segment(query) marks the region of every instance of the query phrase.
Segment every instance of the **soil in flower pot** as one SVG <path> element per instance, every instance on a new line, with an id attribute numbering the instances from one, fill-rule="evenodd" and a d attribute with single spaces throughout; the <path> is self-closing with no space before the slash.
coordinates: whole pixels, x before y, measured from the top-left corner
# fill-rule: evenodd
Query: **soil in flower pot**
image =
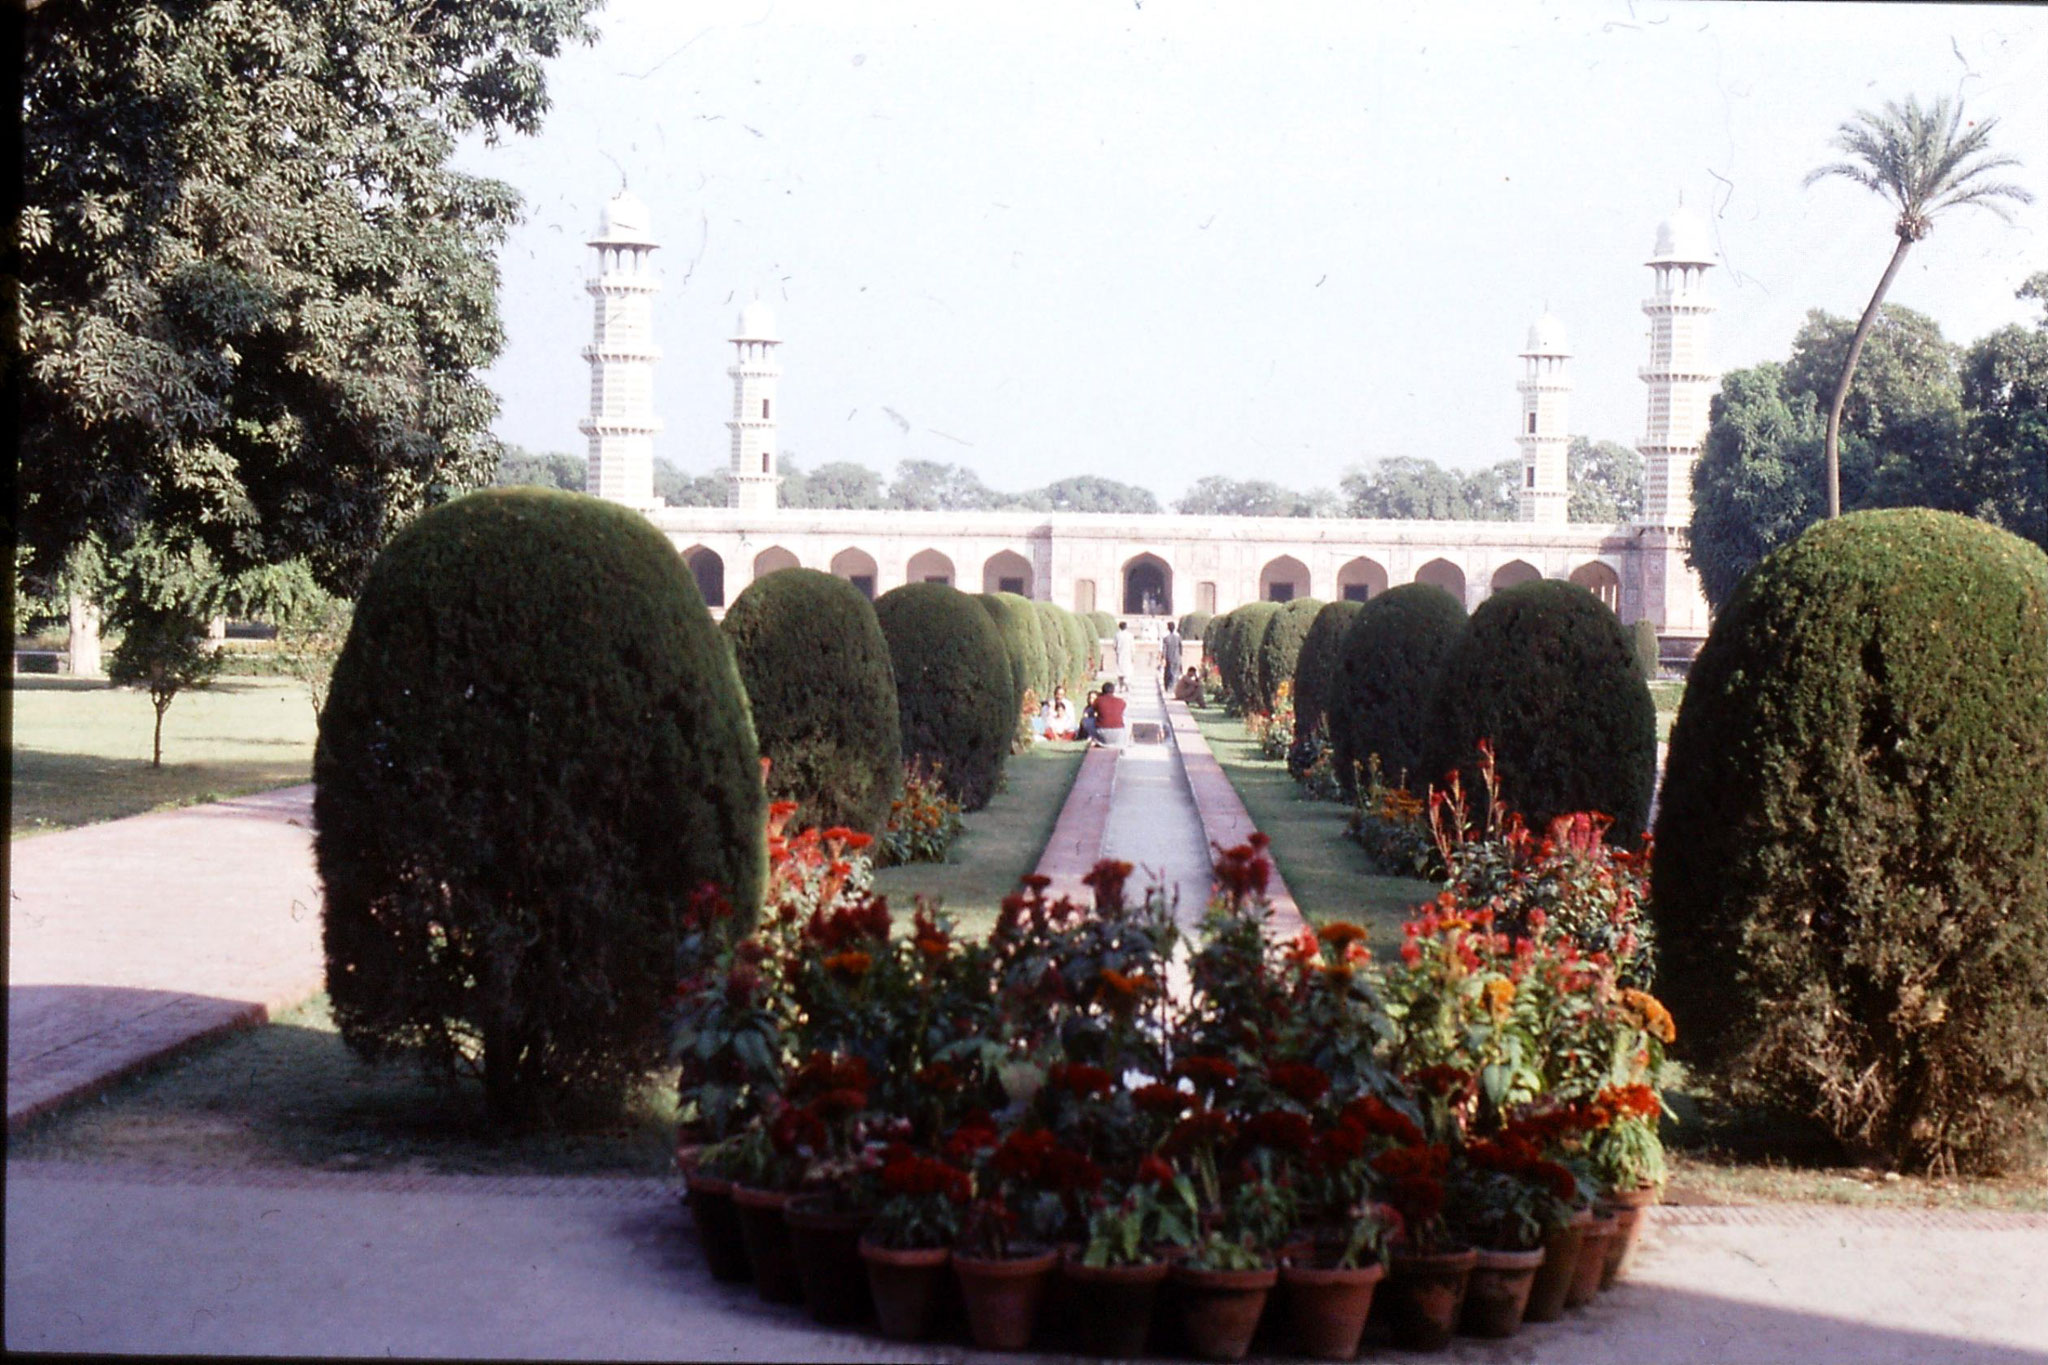
<path id="1" fill-rule="evenodd" d="M 872 1218 L 871 1213 L 832 1211 L 829 1195 L 793 1199 L 785 1208 L 792 1252 L 808 1310 L 815 1321 L 829 1326 L 866 1322 L 874 1316 L 867 1269 L 859 1251 L 860 1236 Z"/>
<path id="2" fill-rule="evenodd" d="M 1394 1254 L 1387 1280 L 1379 1292 L 1386 1300 L 1395 1345 L 1405 1350 L 1430 1351 L 1446 1348 L 1453 1336 L 1472 1268 L 1477 1264 L 1478 1252 L 1470 1250 L 1427 1255 Z"/>
<path id="3" fill-rule="evenodd" d="M 1160 1290 L 1169 1269 L 1164 1260 L 1136 1265 L 1089 1267 L 1081 1264 L 1078 1257 L 1068 1256 L 1062 1259 L 1061 1276 L 1068 1286 L 1067 1299 L 1079 1349 L 1083 1354 L 1116 1358 L 1130 1358 L 1144 1355 Z"/>
<path id="4" fill-rule="evenodd" d="M 1041 1254 L 988 1261 L 955 1254 L 952 1263 L 965 1305 L 970 1334 L 975 1345 L 986 1350 L 1023 1350 L 1030 1344 L 1046 1285 L 1058 1260 L 1058 1252 L 1049 1249 Z"/>
<path id="5" fill-rule="evenodd" d="M 1601 1289 L 1607 1289 L 1625 1273 L 1632 1259 L 1650 1206 L 1658 1202 L 1658 1192 L 1654 1186 L 1645 1186 L 1634 1190 L 1615 1192 L 1606 1202 L 1606 1210 L 1616 1215 L 1619 1221 L 1616 1232 L 1610 1241 L 1600 1284 Z"/>
<path id="6" fill-rule="evenodd" d="M 1279 1276 L 1279 1291 L 1293 1349 L 1301 1355 L 1324 1360 L 1350 1360 L 1357 1354 L 1379 1281 L 1384 1277 L 1385 1267 L 1377 1262 L 1354 1269 L 1323 1268 L 1312 1265 L 1283 1264 Z"/>
<path id="7" fill-rule="evenodd" d="M 1541 1247 L 1522 1251 L 1480 1250 L 1469 1280 L 1460 1318 L 1460 1331 L 1471 1336 L 1496 1339 L 1510 1337 L 1520 1328 L 1535 1277 L 1546 1255 Z"/>
<path id="8" fill-rule="evenodd" d="M 1279 1272 L 1271 1267 L 1258 1270 L 1199 1270 L 1180 1263 L 1172 1268 L 1172 1280 L 1177 1284 L 1182 1327 L 1189 1352 L 1206 1360 L 1235 1361 L 1245 1358 Z"/>
<path id="9" fill-rule="evenodd" d="M 792 1256 L 789 1229 L 784 1217 L 784 1207 L 792 1197 L 790 1193 L 735 1186 L 732 1195 L 758 1294 L 764 1301 L 776 1303 L 800 1303 L 804 1295 Z"/>
<path id="10" fill-rule="evenodd" d="M 732 1194 L 731 1181 L 701 1174 L 693 1170 L 687 1176 L 684 1202 L 689 1210 L 710 1272 L 715 1279 L 738 1283 L 752 1278 L 752 1271 Z"/>
<path id="11" fill-rule="evenodd" d="M 1550 1322 L 1561 1317 L 1573 1279 L 1585 1229 L 1594 1221 L 1591 1210 L 1580 1210 L 1569 1225 L 1548 1234 L 1543 1243 L 1544 1259 L 1535 1276 L 1523 1317 L 1524 1322 Z"/>
<path id="12" fill-rule="evenodd" d="M 898 1250 L 881 1246 L 865 1238 L 858 1245 L 864 1261 L 877 1322 L 883 1337 L 900 1341 L 918 1341 L 930 1338 L 938 1329 L 942 1294 L 951 1278 L 949 1271 L 950 1251 L 946 1248 Z"/>
<path id="13" fill-rule="evenodd" d="M 1575 1263 L 1572 1282 L 1565 1299 L 1565 1308 L 1570 1309 L 1581 1307 L 1596 1296 L 1604 1269 L 1606 1251 L 1617 1229 L 1618 1220 L 1609 1215 L 1597 1215 L 1584 1230 L 1579 1253 Z"/>

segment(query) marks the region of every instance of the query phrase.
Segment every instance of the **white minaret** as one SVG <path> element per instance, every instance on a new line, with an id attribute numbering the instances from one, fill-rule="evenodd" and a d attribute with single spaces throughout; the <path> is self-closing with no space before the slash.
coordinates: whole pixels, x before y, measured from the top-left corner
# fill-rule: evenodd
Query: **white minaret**
<path id="1" fill-rule="evenodd" d="M 1516 387 L 1521 396 L 1519 439 L 1524 473 L 1519 498 L 1519 521 L 1552 524 L 1568 522 L 1569 491 L 1567 466 L 1570 378 L 1568 373 L 1569 349 L 1561 322 L 1547 311 L 1530 328 L 1524 353 L 1524 375 Z"/>
<path id="2" fill-rule="evenodd" d="M 1707 360 L 1707 324 L 1715 306 L 1705 294 L 1705 276 L 1714 260 L 1707 224 L 1681 205 L 1658 229 L 1652 259 L 1646 263 L 1654 271 L 1654 295 L 1642 305 L 1651 322 L 1649 363 L 1639 372 L 1648 387 L 1648 412 L 1645 433 L 1638 447 L 1645 459 L 1645 523 L 1653 526 L 1688 528 L 1692 518 L 1691 478 L 1709 423 L 1709 406 L 1720 377 Z"/>
<path id="3" fill-rule="evenodd" d="M 593 341 L 582 353 L 591 366 L 591 409 L 578 428 L 588 437 L 587 493 L 642 509 L 655 507 L 652 478 L 653 436 L 662 429 L 652 410 L 652 367 L 660 355 L 652 340 L 651 297 L 660 287 L 652 268 L 653 242 L 646 205 L 624 189 L 604 208 L 597 236 L 588 243 L 597 251 L 597 270 L 585 286 L 594 299 Z"/>
<path id="4" fill-rule="evenodd" d="M 732 342 L 736 348 L 735 363 L 728 371 L 734 382 L 734 418 L 727 423 L 731 435 L 728 507 L 749 511 L 773 511 L 778 505 L 779 470 L 774 407 L 780 371 L 774 350 L 781 343 L 772 311 L 757 299 L 742 308 Z"/>

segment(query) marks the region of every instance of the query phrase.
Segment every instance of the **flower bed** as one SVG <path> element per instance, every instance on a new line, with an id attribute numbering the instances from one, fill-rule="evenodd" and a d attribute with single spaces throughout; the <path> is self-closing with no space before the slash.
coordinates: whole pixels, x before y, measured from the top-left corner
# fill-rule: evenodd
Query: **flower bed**
<path id="1" fill-rule="evenodd" d="M 1339 922 L 1283 940 L 1270 933 L 1265 839 L 1217 852 L 1215 898 L 1186 944 L 1162 892 L 1131 893 L 1129 865 L 1105 860 L 1089 876 L 1092 906 L 1047 897 L 1043 878 L 1025 878 L 986 942 L 962 941 L 942 913 L 919 904 L 904 935 L 869 888 L 861 837 L 834 829 L 773 838 L 770 904 L 755 935 L 723 947 L 709 930 L 678 1000 L 686 1153 L 693 1207 L 714 1268 L 735 1264 L 713 1201 L 724 1187 L 754 1219 L 755 1282 L 766 1298 L 801 1296 L 821 1322 L 875 1318 L 892 1338 L 963 1330 L 989 1349 L 1058 1344 L 1102 1354 L 1136 1354 L 1152 1343 L 1223 1360 L 1243 1355 L 1262 1316 L 1309 1354 L 1355 1351 L 1377 1295 L 1389 1334 L 1411 1347 L 1441 1346 L 1454 1330 L 1502 1336 L 1619 1274 L 1646 1200 L 1662 1180 L 1657 1087 L 1671 1020 L 1649 991 L 1650 947 L 1642 926 L 1643 861 L 1606 848 L 1599 817 L 1572 817 L 1537 839 L 1491 800 L 1487 824 L 1471 827 L 1455 791 L 1431 811 L 1449 876 L 1441 894 L 1417 911 L 1393 960 L 1373 962 L 1358 926 Z M 1165 991 L 1169 965 L 1183 949 L 1188 986 L 1180 999 Z M 785 1206 L 786 1249 L 774 1242 L 768 1216 Z M 1056 1319 L 1040 1310 L 1051 1293 L 1068 1296 Z"/>

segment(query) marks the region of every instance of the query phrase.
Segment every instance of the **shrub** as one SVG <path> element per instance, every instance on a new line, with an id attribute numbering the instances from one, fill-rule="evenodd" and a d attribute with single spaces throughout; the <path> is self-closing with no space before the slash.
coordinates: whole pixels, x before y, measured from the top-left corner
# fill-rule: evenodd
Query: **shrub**
<path id="1" fill-rule="evenodd" d="M 1097 673 L 1099 649 L 1092 624 L 1078 613 L 1065 613 L 1064 619 L 1069 641 L 1071 674 L 1068 680 L 1069 692 L 1079 697 L 1092 684 Z"/>
<path id="2" fill-rule="evenodd" d="M 1111 640 L 1115 637 L 1117 624 L 1115 617 L 1106 611 L 1097 610 L 1087 613 L 1087 620 L 1091 623 L 1097 640 Z"/>
<path id="3" fill-rule="evenodd" d="M 1653 886 L 1669 998 L 1697 1059 L 1718 1070 L 1734 1093 L 1818 1115 L 1856 1155 L 1994 1171 L 2041 1137 L 2048 1107 L 2048 741 L 2048 558 L 2029 543 L 1977 520 L 1917 508 L 1863 512 L 1818 525 L 1756 566 L 1723 609 L 1692 669 L 1670 744 Z"/>
<path id="4" fill-rule="evenodd" d="M 1656 681 L 1660 668 L 1660 643 L 1654 623 L 1645 618 L 1637 620 L 1632 629 L 1632 639 L 1638 670 L 1645 681 Z"/>
<path id="5" fill-rule="evenodd" d="M 579 495 L 524 488 L 479 492 L 427 512 L 390 541 L 366 579 L 323 711 L 314 764 L 317 866 L 324 885 L 327 986 L 344 1040 L 370 1059 L 417 1049 L 427 1063 L 453 1072 L 481 1071 L 491 1111 L 501 1120 L 547 1114 L 569 1100 L 613 1103 L 665 1055 L 663 1014 L 675 986 L 680 938 L 705 883 L 723 887 L 742 929 L 758 915 L 765 878 L 765 803 L 753 730 L 732 658 L 675 549 L 639 514 Z"/>
<path id="6" fill-rule="evenodd" d="M 1469 792 L 1479 790 L 1479 743 L 1489 740 L 1497 757 L 1502 791 L 1534 828 L 1543 829 L 1557 816 L 1590 811 L 1613 817 L 1612 840 L 1625 849 L 1640 844 L 1656 777 L 1655 705 L 1636 667 L 1631 641 L 1614 613 L 1589 590 L 1561 580 L 1536 580 L 1497 592 L 1475 611 L 1466 631 L 1447 655 L 1431 698 L 1425 730 L 1423 773 L 1436 780 L 1456 769 Z"/>
<path id="7" fill-rule="evenodd" d="M 1013 593 L 980 594 L 977 599 L 996 626 L 1011 664 L 1013 680 L 1013 711 L 1021 708 L 1026 690 L 1045 697 L 1050 690 L 1046 661 L 1046 649 L 1038 617 L 1030 600 Z"/>
<path id="8" fill-rule="evenodd" d="M 1273 711 L 1280 685 L 1292 682 L 1301 648 L 1316 617 L 1324 604 L 1313 598 L 1298 598 L 1282 604 L 1266 626 L 1257 646 L 1257 683 L 1261 709 Z"/>
<path id="9" fill-rule="evenodd" d="M 1301 647 L 1294 675 L 1294 695 L 1297 735 L 1313 736 L 1324 728 L 1324 713 L 1343 638 L 1365 604 L 1351 601 L 1336 601 L 1323 606 L 1315 616 Z"/>
<path id="10" fill-rule="evenodd" d="M 1071 677 L 1071 648 L 1065 625 L 1067 613 L 1051 601 L 1033 601 L 1031 605 L 1038 618 L 1046 669 L 1046 685 L 1040 694 L 1041 699 L 1049 699 L 1053 684 L 1069 682 Z"/>
<path id="11" fill-rule="evenodd" d="M 1211 612 L 1194 611 L 1180 618 L 1178 632 L 1186 641 L 1198 641 L 1204 638 L 1204 633 L 1213 616 Z"/>
<path id="12" fill-rule="evenodd" d="M 1236 608 L 1224 618 L 1225 625 L 1219 636 L 1220 663 L 1226 693 L 1232 706 L 1240 712 L 1263 709 L 1258 686 L 1257 651 L 1266 627 L 1281 608 L 1279 603 L 1255 601 Z"/>
<path id="13" fill-rule="evenodd" d="M 1466 628 L 1466 614 L 1458 598 L 1438 586 L 1415 583 L 1396 587 L 1365 602 L 1340 643 L 1324 709 L 1340 785 L 1348 796 L 1357 792 L 1357 770 L 1377 754 L 1383 775 L 1396 787 L 1424 786 L 1422 752 L 1428 699 L 1443 661 Z"/>
<path id="14" fill-rule="evenodd" d="M 942 863 L 964 827 L 959 804 L 946 795 L 943 783 L 930 765 L 920 761 L 908 764 L 901 778 L 901 793 L 892 804 L 885 831 L 877 843 L 877 862 L 884 866 L 923 862 Z"/>
<path id="15" fill-rule="evenodd" d="M 908 584 L 885 593 L 875 604 L 877 619 L 888 642 L 897 687 L 901 741 L 905 760 L 922 760 L 937 767 L 941 780 L 966 810 L 980 810 L 995 792 L 1017 717 L 1013 667 L 991 614 L 976 598 L 943 584 Z"/>
<path id="16" fill-rule="evenodd" d="M 795 569 L 754 580 L 733 602 L 722 623 L 744 685 L 762 756 L 771 760 L 767 787 L 771 798 L 797 802 L 799 823 L 821 827 L 846 827 L 876 835 L 884 829 L 898 788 L 902 763 L 896 690 L 888 647 L 867 598 L 847 580 L 812 569 Z"/>

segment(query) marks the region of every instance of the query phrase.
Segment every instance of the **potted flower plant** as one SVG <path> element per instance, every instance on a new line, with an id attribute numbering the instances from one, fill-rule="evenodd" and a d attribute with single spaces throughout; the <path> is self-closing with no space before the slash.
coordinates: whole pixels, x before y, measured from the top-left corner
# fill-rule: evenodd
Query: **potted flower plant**
<path id="1" fill-rule="evenodd" d="M 789 1099 L 801 1105 L 803 1154 L 808 1158 L 799 1192 L 783 1208 L 805 1303 L 816 1321 L 831 1324 L 864 1321 L 872 1312 L 866 1268 L 857 1247 L 879 1201 L 880 1154 L 867 1143 L 867 1096 L 872 1084 L 866 1064 L 857 1057 L 814 1052 L 790 1075 Z"/>
<path id="2" fill-rule="evenodd" d="M 943 1159 L 918 1154 L 898 1143 L 886 1152 L 880 1175 L 882 1201 L 859 1244 L 880 1329 L 890 1340 L 921 1340 L 931 1334 L 953 1244 L 960 1232 L 962 1213 L 971 1196 L 971 1180 L 965 1171 Z"/>
<path id="3" fill-rule="evenodd" d="M 1078 1223 L 1079 1197 L 1101 1186 L 1103 1172 L 1088 1156 L 1061 1145 L 1056 1136 L 1045 1129 L 1013 1130 L 987 1151 L 976 1172 L 977 1199 L 969 1211 L 952 1259 L 974 1339 L 984 1349 L 1022 1350 L 1030 1340 L 1048 1281 L 1058 1261 L 1058 1245 Z"/>
<path id="4" fill-rule="evenodd" d="M 1185 1248 L 1194 1241 L 1197 1223 L 1197 1203 L 1192 1183 L 1157 1156 L 1148 1156 L 1121 1197 L 1096 1209 L 1088 1221 L 1088 1237 L 1079 1254 L 1063 1257 L 1062 1271 L 1069 1284 L 1082 1347 L 1089 1354 L 1121 1358 L 1142 1355 L 1150 1333 L 1157 1294 L 1168 1273 L 1168 1249 Z"/>
<path id="5" fill-rule="evenodd" d="M 1452 1218 L 1461 1236 L 1479 1252 L 1461 1312 L 1460 1329 L 1467 1335 L 1502 1339 L 1517 1332 L 1545 1255 L 1543 1241 L 1547 1234 L 1572 1225 L 1578 1184 L 1570 1169 L 1544 1159 L 1531 1141 L 1513 1132 L 1467 1144 L 1456 1166 L 1451 1188 Z"/>
<path id="6" fill-rule="evenodd" d="M 1293 1241 L 1299 1228 L 1299 1200 L 1277 1170 L 1272 1151 L 1263 1149 L 1237 1169 L 1225 1205 L 1211 1216 L 1212 1226 L 1172 1268 L 1172 1277 L 1178 1287 L 1181 1319 L 1187 1345 L 1198 1357 L 1215 1360 L 1240 1360 L 1248 1352 L 1270 1294 L 1278 1278 L 1278 1249 Z"/>
<path id="7" fill-rule="evenodd" d="M 1442 1143 L 1428 1143 L 1391 1149 L 1375 1158 L 1372 1167 L 1389 1182 L 1388 1201 L 1401 1217 L 1401 1232 L 1392 1249 L 1384 1291 L 1396 1342 L 1408 1350 L 1441 1350 L 1450 1343 L 1478 1252 L 1459 1241 L 1444 1219 L 1450 1150 Z"/>
<path id="8" fill-rule="evenodd" d="M 732 1140 L 727 1168 L 733 1172 L 732 1198 L 758 1295 L 767 1302 L 801 1303 L 804 1294 L 794 1261 L 783 1208 L 799 1191 L 807 1161 L 802 1151 L 817 1120 L 797 1107 L 776 1099 L 769 1114 L 760 1116 Z"/>

